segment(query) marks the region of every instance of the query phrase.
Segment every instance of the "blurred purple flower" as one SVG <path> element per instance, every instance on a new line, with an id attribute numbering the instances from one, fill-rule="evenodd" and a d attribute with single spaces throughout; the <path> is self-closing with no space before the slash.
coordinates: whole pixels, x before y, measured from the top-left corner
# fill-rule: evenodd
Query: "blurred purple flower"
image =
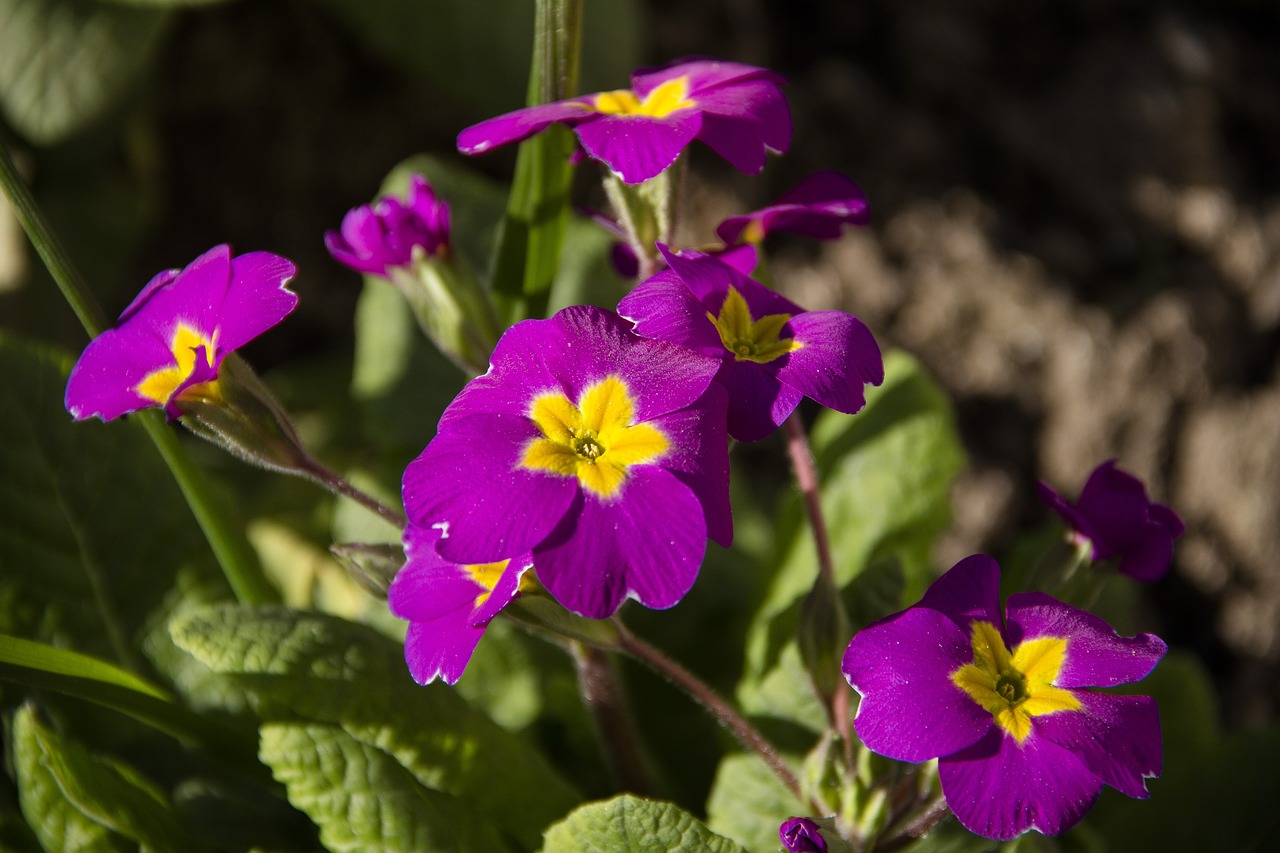
<path id="1" fill-rule="evenodd" d="M 297 296 L 285 287 L 297 271 L 289 260 L 263 251 L 232 257 L 230 246 L 220 245 L 206 252 L 182 270 L 169 270 L 156 275 L 119 317 L 118 325 L 92 340 L 71 371 L 65 395 L 66 408 L 77 421 L 95 416 L 107 421 L 144 408 L 162 406 L 171 421 L 182 415 L 178 402 L 186 395 L 218 399 L 218 371 L 226 356 L 281 321 L 297 305 Z"/>
<path id="2" fill-rule="evenodd" d="M 769 234 L 776 231 L 789 231 L 821 239 L 836 239 L 841 235 L 843 224 L 864 225 L 869 221 L 870 214 L 866 196 L 858 185 L 839 172 L 825 171 L 811 175 L 772 204 L 748 214 L 726 218 L 717 228 L 717 234 L 728 247 L 738 242 L 759 243 Z"/>
<path id="3" fill-rule="evenodd" d="M 666 343 L 639 338 L 615 313 L 582 306 L 564 309 L 548 320 L 525 320 L 507 331 L 494 351 L 489 372 L 469 382 L 443 414 L 436 436 L 404 473 L 402 496 L 411 522 L 443 531 L 436 549 L 445 560 L 460 564 L 488 563 L 532 553 L 541 585 L 567 609 L 590 618 L 607 618 L 628 596 L 651 608 L 670 608 L 684 596 L 697 576 L 708 536 L 725 546 L 732 540 L 724 391 L 712 383 L 716 362 Z"/>
<path id="4" fill-rule="evenodd" d="M 1156 581 L 1167 572 L 1172 559 L 1173 543 L 1184 531 L 1184 523 L 1170 507 L 1151 501 L 1141 480 L 1118 468 L 1114 459 L 1099 465 L 1089 476 L 1077 504 L 1073 506 L 1041 480 L 1036 486 L 1041 499 L 1053 509 L 1073 531 L 1073 537 L 1091 544 L 1093 560 L 1118 559 L 1118 571 L 1145 582 Z"/>
<path id="5" fill-rule="evenodd" d="M 1054 836 L 1073 826 L 1095 802 L 1105 784 L 1135 799 L 1148 797 L 1145 780 L 1161 773 L 1162 755 L 1158 708 L 1150 697 L 1101 693 L 1082 688 L 1107 688 L 1144 679 L 1165 653 L 1165 643 L 1149 633 L 1122 639 L 1104 620 L 1041 593 L 1014 594 L 1002 616 L 999 598 L 999 567 L 992 558 L 977 554 L 962 561 L 932 585 L 918 605 L 869 625 L 854 637 L 845 654 L 843 668 L 848 681 L 862 697 L 854 723 L 857 734 L 871 750 L 897 760 L 920 763 L 938 757 L 939 778 L 949 807 L 968 830 L 991 839 L 1009 839 L 1031 829 Z"/>
<path id="6" fill-rule="evenodd" d="M 738 63 L 694 60 L 632 75 L 632 88 L 588 95 L 518 110 L 477 124 L 462 131 L 456 140 L 459 151 L 472 155 L 531 137 L 555 122 L 573 128 L 586 154 L 603 162 L 626 183 L 640 183 L 665 171 L 694 139 L 701 140 L 740 171 L 753 174 L 763 170 L 767 151 L 786 152 L 791 140 L 791 115 L 780 89 L 783 79 L 771 71 Z"/>
<path id="7" fill-rule="evenodd" d="M 370 205 L 363 205 L 352 209 L 344 217 L 339 231 L 327 231 L 324 236 L 325 244 L 334 259 L 358 272 L 386 276 L 389 268 L 408 265 L 413 259 L 414 250 L 419 247 L 428 256 L 442 255 L 449 250 L 450 221 L 448 204 L 438 198 L 424 176 L 413 174 L 404 200 L 391 196 L 383 196 Z"/>
<path id="8" fill-rule="evenodd" d="M 780 840 L 784 849 L 788 853 L 825 853 L 828 849 L 826 841 L 820 833 L 820 828 L 817 822 L 807 817 L 792 817 L 780 825 L 779 832 Z"/>
<path id="9" fill-rule="evenodd" d="M 754 442 L 773 432 L 806 395 L 826 407 L 845 413 L 857 412 L 865 403 L 864 385 L 883 382 L 883 366 L 880 351 L 869 330 L 854 316 L 837 310 L 808 312 L 718 259 L 697 253 L 677 254 L 660 247 L 670 267 L 640 284 L 618 304 L 619 313 L 633 321 L 638 334 L 674 343 L 719 362 L 716 379 L 729 393 L 728 432 L 735 439 Z"/>

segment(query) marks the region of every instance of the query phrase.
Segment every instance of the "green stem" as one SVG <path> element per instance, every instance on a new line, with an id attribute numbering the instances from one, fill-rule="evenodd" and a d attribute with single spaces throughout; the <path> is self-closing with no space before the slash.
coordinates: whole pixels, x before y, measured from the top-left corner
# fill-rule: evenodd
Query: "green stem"
<path id="1" fill-rule="evenodd" d="M 201 472 L 192 464 L 175 436 L 155 412 L 140 412 L 135 419 L 141 423 L 172 473 L 238 599 L 245 603 L 271 603 L 279 600 L 278 594 L 263 575 L 255 554 L 243 536 L 236 533 L 225 516 L 217 510 L 212 494 Z M 6 146 L 0 141 L 0 183 L 26 233 L 67 301 L 90 337 L 96 337 L 109 327 L 104 313 L 84 283 L 39 210 L 31 193 L 16 171 Z"/>
<path id="2" fill-rule="evenodd" d="M 575 664 L 580 691 L 587 707 L 594 719 L 616 784 L 623 790 L 643 796 L 652 794 L 653 786 L 644 762 L 642 753 L 613 661 L 606 650 L 577 642 L 567 644 Z"/>

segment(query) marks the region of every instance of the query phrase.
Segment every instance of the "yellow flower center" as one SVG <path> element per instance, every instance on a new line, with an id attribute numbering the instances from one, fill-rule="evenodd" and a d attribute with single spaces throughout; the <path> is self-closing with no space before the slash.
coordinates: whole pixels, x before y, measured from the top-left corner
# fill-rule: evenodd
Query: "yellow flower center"
<path id="1" fill-rule="evenodd" d="M 753 321 L 745 299 L 735 288 L 730 287 L 718 317 L 708 313 L 708 317 L 715 324 L 725 349 L 734 354 L 735 360 L 767 363 L 801 347 L 801 343 L 793 338 L 779 340 L 782 327 L 791 319 L 791 314 L 779 314 L 767 315 Z"/>
<path id="2" fill-rule="evenodd" d="M 476 596 L 473 604 L 473 609 L 478 609 L 488 600 L 511 560 L 504 560 L 497 562 L 467 565 L 462 567 L 473 581 L 485 589 Z M 531 571 L 527 571 L 521 576 L 518 586 L 518 593 L 527 594 L 533 591 L 537 587 Z"/>
<path id="3" fill-rule="evenodd" d="M 155 370 L 144 378 L 134 387 L 138 394 L 157 403 L 166 404 L 175 391 L 195 371 L 197 351 L 203 345 L 208 366 L 212 366 L 217 333 L 209 340 L 192 328 L 179 322 L 174 331 L 170 346 L 176 365 Z M 216 381 L 193 386 L 184 393 L 195 393 L 208 397 L 216 397 Z"/>
<path id="4" fill-rule="evenodd" d="M 632 115 L 659 118 L 665 117 L 681 109 L 695 107 L 695 102 L 687 98 L 688 90 L 687 76 L 680 76 L 664 82 L 650 92 L 641 102 L 632 90 L 624 89 L 600 93 L 595 96 L 594 107 L 598 112 L 613 115 Z"/>
<path id="5" fill-rule="evenodd" d="M 520 464 L 525 468 L 577 479 L 582 486 L 601 498 L 610 498 L 616 495 L 625 481 L 631 465 L 653 461 L 665 453 L 669 445 L 666 437 L 659 429 L 644 423 L 634 424 L 634 403 L 626 383 L 618 376 L 610 376 L 584 389 L 576 405 L 560 392 L 541 394 L 532 401 L 529 415 L 544 437 L 535 439 L 527 446 Z"/>
<path id="6" fill-rule="evenodd" d="M 1064 637 L 1041 637 L 1021 643 L 1010 653 L 997 629 L 990 622 L 974 621 L 972 628 L 971 642 L 975 660 L 952 673 L 951 680 L 981 706 L 993 715 L 994 721 L 1020 744 L 1030 735 L 1032 717 L 1079 709 L 1082 703 L 1068 690 L 1053 685 L 1066 659 L 1068 640 Z"/>

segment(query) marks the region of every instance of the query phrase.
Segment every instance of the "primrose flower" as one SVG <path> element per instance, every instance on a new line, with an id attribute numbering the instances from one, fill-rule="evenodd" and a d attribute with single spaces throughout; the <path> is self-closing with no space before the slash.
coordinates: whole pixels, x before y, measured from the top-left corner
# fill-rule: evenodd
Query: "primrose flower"
<path id="1" fill-rule="evenodd" d="M 1002 618 L 999 603 L 999 568 L 992 558 L 978 554 L 962 561 L 932 585 L 918 605 L 870 625 L 852 639 L 842 665 L 848 681 L 861 696 L 854 729 L 869 749 L 897 760 L 920 763 L 937 757 L 940 782 L 949 807 L 968 830 L 991 839 L 1010 839 L 1032 828 L 1052 836 L 1072 827 L 1095 802 L 1104 783 L 1136 799 L 1148 796 L 1144 779 L 1160 774 L 1162 759 L 1158 708 L 1150 697 L 1106 694 L 1083 688 L 1123 685 L 1146 677 L 1166 651 L 1165 643 L 1153 635 L 1122 638 L 1103 620 L 1039 592 L 1011 595 Z"/>
<path id="2" fill-rule="evenodd" d="M 1071 527 L 1075 541 L 1091 545 L 1093 560 L 1118 559 L 1118 571 L 1145 582 L 1156 581 L 1167 572 L 1172 559 L 1173 543 L 1185 530 L 1182 520 L 1171 508 L 1149 500 L 1143 481 L 1116 467 L 1116 460 L 1109 460 L 1096 468 L 1088 478 L 1077 505 L 1073 506 L 1042 481 L 1037 486 L 1039 496 Z"/>
<path id="3" fill-rule="evenodd" d="M 71 371 L 65 395 L 66 408 L 77 421 L 95 416 L 107 421 L 144 408 L 162 406 L 171 421 L 181 416 L 181 401 L 219 399 L 218 371 L 226 356 L 281 321 L 297 304 L 297 295 L 285 288 L 296 272 L 295 266 L 283 257 L 260 251 L 233 257 L 228 245 L 220 245 L 206 252 L 182 270 L 168 270 L 155 276 L 120 316 L 116 327 L 96 337 L 87 347 Z"/>
<path id="4" fill-rule="evenodd" d="M 430 257 L 447 253 L 450 239 L 450 218 L 448 205 L 438 198 L 426 179 L 415 173 L 411 178 L 404 201 L 394 196 L 382 196 L 372 205 L 363 205 L 352 209 L 344 216 L 340 230 L 327 231 L 324 236 L 325 245 L 335 260 L 358 272 L 386 276 L 390 268 L 410 265 L 416 248 Z"/>
<path id="5" fill-rule="evenodd" d="M 731 540 L 724 391 L 712 383 L 716 363 L 673 345 L 637 337 L 616 313 L 580 305 L 564 309 L 548 320 L 527 320 L 510 328 L 497 344 L 488 373 L 469 382 L 443 414 L 436 436 L 404 473 L 402 497 L 412 523 L 442 531 L 436 550 L 447 561 L 466 565 L 495 562 L 531 553 L 540 584 L 566 608 L 590 619 L 610 616 L 627 596 L 655 609 L 673 606 L 692 587 L 709 537 L 726 546 Z"/>
<path id="6" fill-rule="evenodd" d="M 388 605 L 394 615 L 410 622 L 405 641 L 405 657 L 411 674 L 418 684 L 426 684 L 439 677 L 453 685 L 460 678 L 489 622 L 509 603 L 530 585 L 526 572 L 532 566 L 528 556 L 484 564 L 460 565 L 443 560 L 435 551 L 441 531 L 409 524 L 403 536 L 407 563 L 397 574 L 388 591 Z"/>
<path id="7" fill-rule="evenodd" d="M 883 382 L 883 364 L 878 346 L 868 329 L 854 316 L 835 310 L 808 312 L 730 266 L 710 256 L 693 253 L 681 255 L 660 247 L 670 267 L 640 284 L 618 304 L 619 313 L 633 321 L 638 334 L 675 343 L 718 361 L 717 379 L 729 393 L 728 433 L 740 441 L 757 441 L 775 430 L 806 395 L 827 407 L 846 413 L 858 412 L 865 403 L 864 385 Z"/>
<path id="8" fill-rule="evenodd" d="M 821 835 L 818 823 L 810 818 L 802 817 L 793 817 L 782 823 L 779 829 L 779 836 L 783 849 L 788 853 L 827 853 L 828 847 L 825 838 Z"/>
<path id="9" fill-rule="evenodd" d="M 835 239 L 840 236 L 843 224 L 866 225 L 870 216 L 868 202 L 860 187 L 844 175 L 833 171 L 824 171 L 809 176 L 794 188 L 766 207 L 745 215 L 726 218 L 716 229 L 717 236 L 729 247 L 739 242 L 759 244 L 770 232 L 789 231 L 821 239 Z"/>
<path id="10" fill-rule="evenodd" d="M 556 122 L 573 128 L 586 154 L 603 162 L 626 183 L 635 184 L 652 178 L 671 166 L 686 147 L 697 138 L 742 172 L 754 174 L 763 170 L 767 151 L 786 152 L 791 140 L 791 115 L 780 89 L 782 77 L 767 70 L 738 63 L 694 60 L 632 75 L 632 88 L 593 94 L 514 111 L 462 130 L 457 139 L 458 150 L 474 155 L 505 144 L 524 140 Z"/>

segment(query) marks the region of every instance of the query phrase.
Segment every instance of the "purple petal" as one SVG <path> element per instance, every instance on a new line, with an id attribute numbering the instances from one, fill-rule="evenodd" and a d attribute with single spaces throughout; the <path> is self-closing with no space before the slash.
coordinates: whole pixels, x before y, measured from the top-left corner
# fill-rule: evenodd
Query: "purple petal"
<path id="1" fill-rule="evenodd" d="M 974 744 L 994 727 L 992 716 L 950 680 L 953 672 L 974 659 L 968 636 L 944 614 L 917 606 L 872 624 L 855 635 L 844 655 L 842 669 L 853 688 L 862 696 L 855 720 L 855 730 L 864 743 L 875 752 L 897 760 L 919 762 L 950 754 Z"/>
<path id="2" fill-rule="evenodd" d="M 694 59 L 678 62 L 661 68 L 640 70 L 632 75 L 632 89 L 640 99 L 646 97 L 651 91 L 669 80 L 682 76 L 687 77 L 690 95 L 703 94 L 708 90 L 738 82 L 745 82 L 757 79 L 766 79 L 779 86 L 785 82 L 784 78 L 776 73 L 759 67 L 726 61 Z"/>
<path id="3" fill-rule="evenodd" d="M 708 124 L 707 119 L 716 119 L 715 127 L 719 129 L 735 127 L 761 147 L 781 154 L 790 147 L 792 131 L 790 112 L 786 100 L 774 79 L 757 78 L 738 82 L 690 94 L 691 98 L 706 115 L 704 119 L 704 131 Z M 698 138 L 720 151 L 706 136 L 705 132 Z"/>
<path id="4" fill-rule="evenodd" d="M 606 503 L 579 493 L 574 507 L 554 534 L 533 552 L 540 582 L 566 608 L 587 618 L 608 618 L 628 596 L 651 608 L 662 609 L 675 605 L 692 586 L 705 551 L 706 530 L 702 509 L 694 493 L 671 473 L 652 465 L 634 465 L 619 499 Z"/>
<path id="5" fill-rule="evenodd" d="M 694 406 L 656 418 L 651 423 L 667 436 L 672 448 L 656 463 L 671 472 L 696 494 L 703 511 L 708 537 L 726 548 L 732 543 L 732 518 L 729 494 L 729 477 L 728 440 L 725 430 L 727 395 L 720 386 L 713 384 Z"/>
<path id="6" fill-rule="evenodd" d="M 479 123 L 463 130 L 457 137 L 457 147 L 460 152 L 470 155 L 477 155 L 496 147 L 523 140 L 534 135 L 553 123 L 573 125 L 600 115 L 587 101 L 580 99 L 570 99 L 514 111 Z"/>
<path id="7" fill-rule="evenodd" d="M 1153 582 L 1166 574 L 1172 561 L 1173 553 L 1173 540 L 1181 536 L 1185 529 L 1181 518 L 1169 508 L 1160 504 L 1152 504 L 1148 510 L 1148 519 L 1141 529 L 1142 535 L 1132 546 L 1125 550 L 1118 563 L 1117 570 L 1142 582 Z"/>
<path id="8" fill-rule="evenodd" d="M 171 422 L 178 419 L 183 413 L 178 403 L 187 390 L 195 386 L 215 381 L 218 377 L 220 367 L 224 358 L 223 354 L 215 355 L 211 362 L 207 348 L 202 345 L 195 349 L 195 356 L 191 371 L 174 389 L 163 407 L 167 418 Z"/>
<path id="9" fill-rule="evenodd" d="M 916 607 L 928 608 L 940 612 L 958 625 L 968 638 L 972 621 L 985 621 L 1000 629 L 1003 623 L 1000 607 L 999 588 L 1000 569 L 995 560 L 987 555 L 973 555 L 962 560 L 932 584 Z M 970 651 L 969 663 L 973 657 Z"/>
<path id="10" fill-rule="evenodd" d="M 409 523 L 404 531 L 405 565 L 396 575 L 388 591 L 388 605 L 392 614 L 400 618 L 415 621 L 427 621 L 440 618 L 463 607 L 470 607 L 482 589 L 459 565 L 446 560 L 437 553 L 436 548 L 440 538 L 440 530 Z"/>
<path id="11" fill-rule="evenodd" d="M 200 256 L 183 269 L 168 287 L 156 291 L 148 300 L 133 311 L 129 323 L 146 325 L 168 345 L 177 323 L 181 322 L 208 338 L 212 337 L 221 320 L 221 309 L 231 283 L 232 273 L 232 259 L 230 247 L 224 244 L 214 247 Z"/>
<path id="12" fill-rule="evenodd" d="M 804 313 L 804 309 L 715 257 L 695 252 L 674 253 L 660 244 L 659 249 L 669 264 L 711 314 L 718 316 L 730 287 L 737 289 L 746 302 L 753 319 L 772 314 L 788 314 L 793 316 Z"/>
<path id="13" fill-rule="evenodd" d="M 405 661 L 416 683 L 425 685 L 439 678 L 449 684 L 455 684 L 463 673 L 488 625 L 474 626 L 457 617 L 462 611 L 435 620 L 411 622 L 406 633 L 405 646 Z"/>
<path id="14" fill-rule="evenodd" d="M 764 140 L 761 125 L 755 121 L 734 116 L 724 116 L 705 112 L 701 118 L 701 126 L 697 138 L 737 169 L 745 174 L 759 174 L 766 164 L 768 148 Z"/>
<path id="15" fill-rule="evenodd" d="M 285 288 L 296 273 L 296 267 L 288 259 L 266 252 L 250 252 L 232 259 L 230 284 L 218 309 L 219 323 L 218 351 L 222 353 L 234 351 L 277 324 L 293 311 L 299 301 L 297 295 Z"/>
<path id="16" fill-rule="evenodd" d="M 717 228 L 717 234 L 726 245 L 734 244 L 750 222 L 759 222 L 760 238 L 776 231 L 790 231 L 821 239 L 834 239 L 840 236 L 845 223 L 861 225 L 869 220 L 869 209 L 865 195 L 859 186 L 841 173 L 825 171 L 810 176 L 771 205 L 747 215 L 727 218 Z"/>
<path id="17" fill-rule="evenodd" d="M 759 253 L 755 246 L 748 244 L 731 246 L 719 252 L 715 256 L 724 263 L 746 276 L 750 276 L 759 263 Z"/>
<path id="18" fill-rule="evenodd" d="M 1092 773 L 1104 782 L 1130 797 L 1144 798 L 1148 796 L 1145 779 L 1159 776 L 1162 768 L 1161 730 L 1158 709 L 1154 700 L 1145 696 L 1120 696 L 1079 692 L 1077 696 L 1082 702 L 1081 710 L 1044 715 L 1034 718 L 1035 734 L 1064 748 L 1076 755 Z"/>
<path id="19" fill-rule="evenodd" d="M 421 455 L 408 466 L 403 477 L 403 499 L 409 520 L 422 527 L 445 525 L 437 550 L 443 557 L 455 563 L 474 564 L 510 558 L 528 552 L 557 526 L 578 490 L 577 480 L 519 468 L 525 444 L 541 435 L 532 422 L 522 416 L 478 414 L 454 420 L 429 443 Z"/>
<path id="20" fill-rule="evenodd" d="M 722 359 L 727 354 L 720 336 L 704 305 L 674 272 L 666 269 L 641 283 L 618 303 L 618 312 L 633 323 L 635 331 L 641 336 L 670 342 L 707 356 Z"/>
<path id="21" fill-rule="evenodd" d="M 661 118 L 638 115 L 603 115 L 577 126 L 576 131 L 582 146 L 591 157 L 602 161 L 626 183 L 635 184 L 648 180 L 669 168 L 698 133 L 703 124 L 701 115 L 697 110 L 683 109 Z"/>
<path id="22" fill-rule="evenodd" d="M 1038 481 L 1036 485 L 1037 493 L 1041 500 L 1058 514 L 1067 526 L 1076 531 L 1092 542 L 1095 538 L 1091 523 L 1075 507 L 1043 481 Z M 1099 557 L 1095 543 L 1093 554 L 1095 559 Z"/>
<path id="23" fill-rule="evenodd" d="M 948 805 L 964 827 L 977 835 L 1006 841 L 1033 828 L 1047 835 L 1057 835 L 1074 825 L 1093 806 L 1103 784 L 1074 753 L 1034 734 L 1020 745 L 994 726 L 986 738 L 966 750 L 940 759 L 938 767 L 940 780 Z"/>
<path id="24" fill-rule="evenodd" d="M 821 834 L 819 825 L 813 819 L 802 817 L 792 817 L 779 826 L 779 838 L 786 853 L 827 853 L 828 847 L 826 841 Z"/>
<path id="25" fill-rule="evenodd" d="M 728 391 L 729 403 L 727 417 L 728 434 L 736 440 L 746 442 L 758 441 L 768 436 L 795 410 L 803 396 L 802 392 L 784 385 L 764 366 L 753 362 L 725 359 L 715 379 Z"/>
<path id="26" fill-rule="evenodd" d="M 97 416 L 104 421 L 157 405 L 154 400 L 142 396 L 133 389 L 149 374 L 174 365 L 174 357 L 167 344 L 145 327 L 125 326 L 105 332 L 90 342 L 71 371 L 65 394 L 65 406 L 77 421 Z"/>
<path id="27" fill-rule="evenodd" d="M 792 317 L 783 330 L 803 345 L 766 366 L 766 369 L 775 365 L 774 373 L 781 382 L 800 391 L 823 406 L 848 414 L 859 411 L 865 404 L 865 384 L 879 385 L 884 379 L 883 364 L 879 348 L 869 330 L 855 317 L 842 311 L 818 311 L 802 313 Z"/>
<path id="28" fill-rule="evenodd" d="M 171 285 L 180 273 L 180 269 L 171 269 L 157 273 L 118 317 L 117 325 L 120 325 L 139 310 L 154 295 Z"/>
<path id="29" fill-rule="evenodd" d="M 1066 660 L 1054 683 L 1065 688 L 1090 687 L 1109 687 L 1141 680 L 1150 672 L 1167 651 L 1165 643 L 1151 634 L 1141 634 L 1131 638 L 1120 637 L 1103 619 L 1038 592 L 1011 595 L 1008 604 L 1006 637 L 1011 647 L 1036 637 L 1064 637 L 1068 639 Z"/>

